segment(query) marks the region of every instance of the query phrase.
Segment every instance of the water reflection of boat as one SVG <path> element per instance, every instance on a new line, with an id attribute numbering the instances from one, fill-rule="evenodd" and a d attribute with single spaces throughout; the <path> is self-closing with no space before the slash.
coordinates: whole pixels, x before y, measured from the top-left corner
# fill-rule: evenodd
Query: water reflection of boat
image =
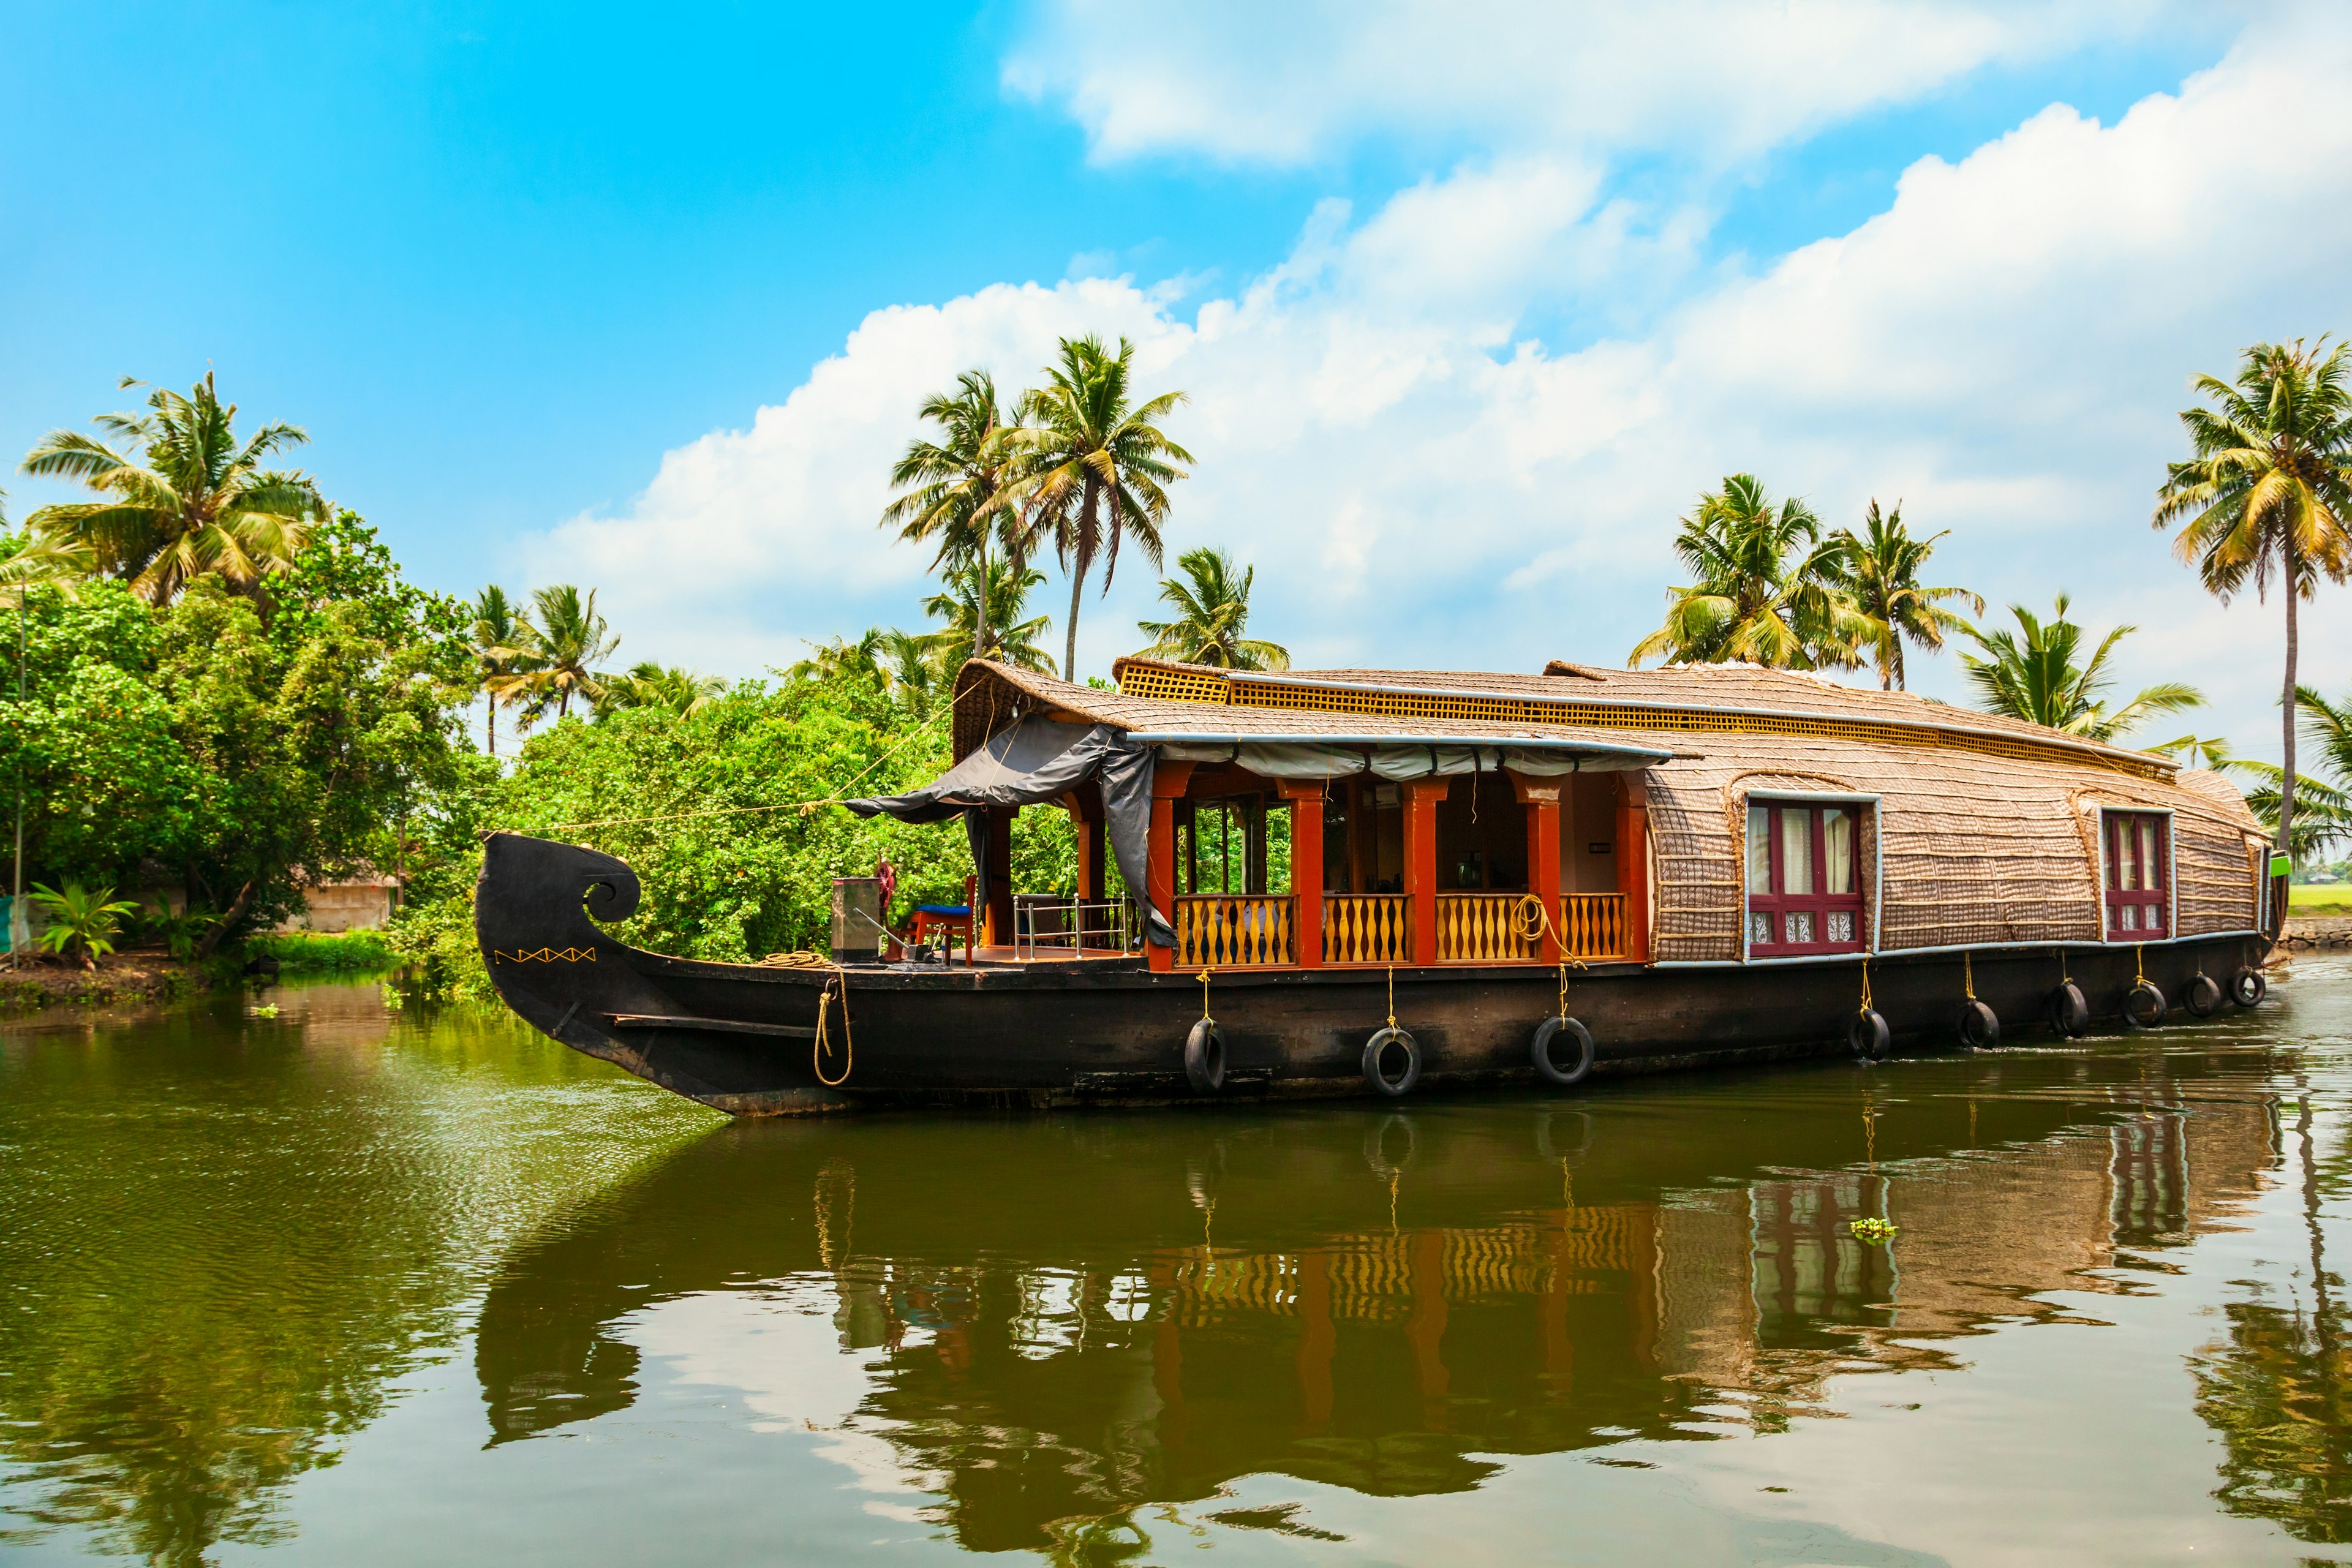
<path id="1" fill-rule="evenodd" d="M 2058 1315 L 2037 1292 L 2116 1289 L 2098 1275 L 2124 1247 L 2160 1246 L 2221 1221 L 2274 1157 L 2271 1123 L 2259 1102 L 2204 1101 L 2192 1117 L 2147 1087 L 2136 1062 L 2095 1058 L 2095 1080 L 2060 1099 L 2000 1089 L 1883 1108 L 1872 1119 L 1850 1091 L 1774 1096 L 1761 1116 L 1700 1098 L 1593 1116 L 1465 1106 L 1371 1119 L 1316 1110 L 1225 1122 L 750 1124 L 726 1129 L 512 1258 L 486 1300 L 476 1343 L 495 1442 L 618 1411 L 635 1398 L 643 1325 L 667 1302 L 774 1300 L 825 1312 L 863 1391 L 837 1415 L 942 1499 L 940 1514 L 971 1549 L 1037 1548 L 1057 1522 L 1208 1496 L 1237 1476 L 1270 1471 L 1387 1496 L 1472 1488 L 1505 1456 L 1780 1424 L 1817 1405 L 1835 1372 L 1951 1364 L 1941 1342 L 2019 1317 Z M 1891 1248 L 1858 1242 L 1851 1219 L 1893 1212 L 1903 1230 Z M 1696 1142 L 1653 1136 L 1666 1111 L 1719 1135 Z"/>
<path id="2" fill-rule="evenodd" d="M 853 975 L 667 958 L 619 942 L 603 927 L 637 907 L 636 875 L 614 857 L 506 833 L 489 838 L 476 902 L 478 938 L 494 982 L 520 1016 L 564 1043 L 730 1113 L 799 1112 L 887 1100 L 997 1104 L 1409 1092 L 1423 1082 L 1543 1087 L 1602 1070 L 1860 1049 L 1882 1055 L 1894 1037 L 1984 1043 L 2063 1010 L 2070 1034 L 2102 1017 L 2254 1001 L 2278 897 L 2253 816 L 2220 775 L 1995 716 L 1747 666 L 1620 672 L 1555 664 L 1541 676 L 1349 670 L 1266 676 L 1126 659 L 1113 693 L 976 660 L 957 679 L 953 770 L 927 788 L 846 805 L 921 822 L 963 816 L 976 856 L 978 963 L 863 967 Z M 1024 806 L 1068 812 L 1078 831 L 1078 881 L 1061 944 L 1039 945 L 1040 917 L 1011 887 L 1012 823 Z M 1149 937 L 1141 951 L 1081 930 L 1107 910 L 1114 857 Z"/>

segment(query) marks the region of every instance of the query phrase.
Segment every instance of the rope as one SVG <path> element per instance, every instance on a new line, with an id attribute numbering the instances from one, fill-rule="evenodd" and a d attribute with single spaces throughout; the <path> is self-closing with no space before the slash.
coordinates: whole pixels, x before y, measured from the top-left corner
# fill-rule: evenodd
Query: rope
<path id="1" fill-rule="evenodd" d="M 1570 953 L 1570 944 L 1552 921 L 1550 911 L 1544 900 L 1531 892 L 1521 897 L 1512 908 L 1513 933 L 1517 940 L 1532 944 L 1538 943 L 1547 934 L 1562 955 L 1562 1016 L 1565 1016 L 1565 967 L 1571 964 L 1581 971 L 1589 967 L 1582 959 Z"/>
<path id="2" fill-rule="evenodd" d="M 2147 984 L 2144 968 L 2144 947 L 2136 945 L 2135 950 L 2136 970 L 2136 984 L 2143 985 Z"/>
<path id="3" fill-rule="evenodd" d="M 1388 1011 L 1387 1025 L 1389 1029 L 1395 1030 L 1398 1026 L 1394 1009 L 1393 988 L 1393 964 L 1387 968 Z"/>
<path id="4" fill-rule="evenodd" d="M 1964 952 L 1964 995 L 1969 1002 L 1975 1002 L 1977 997 L 1973 988 L 1972 971 L 1972 953 Z"/>
<path id="5" fill-rule="evenodd" d="M 1862 963 L 1861 991 L 1858 1013 L 1866 1014 L 1873 1010 L 1873 1002 L 1868 966 L 1868 959 L 1865 954 Z"/>
<path id="6" fill-rule="evenodd" d="M 831 982 L 820 990 L 812 1062 L 813 1072 L 822 1087 L 835 1088 L 846 1082 L 854 1069 L 854 1038 L 846 996 L 847 985 L 846 972 L 826 955 L 803 950 L 772 953 L 759 961 L 759 966 L 789 969 L 824 969 L 838 978 L 844 1032 L 844 1066 L 839 1077 L 827 1079 L 822 1063 L 830 1051 L 828 1023 L 833 990 Z"/>
<path id="7" fill-rule="evenodd" d="M 1202 1017 L 1204 1022 L 1213 1022 L 1209 1007 L 1209 992 L 1212 975 L 1212 971 L 1204 965 L 1198 977 L 1202 988 Z"/>

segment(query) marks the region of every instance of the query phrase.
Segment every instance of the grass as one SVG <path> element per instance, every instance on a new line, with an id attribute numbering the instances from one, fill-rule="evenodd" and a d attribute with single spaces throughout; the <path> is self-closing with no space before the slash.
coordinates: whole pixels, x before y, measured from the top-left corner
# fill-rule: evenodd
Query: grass
<path id="1" fill-rule="evenodd" d="M 257 936 L 245 942 L 247 957 L 275 957 L 284 973 L 374 973 L 394 968 L 398 961 L 381 931 L 356 931 L 340 933 L 290 932 Z"/>
<path id="2" fill-rule="evenodd" d="M 2290 891 L 2290 913 L 2297 915 L 2352 916 L 2352 884 L 2292 886 Z"/>

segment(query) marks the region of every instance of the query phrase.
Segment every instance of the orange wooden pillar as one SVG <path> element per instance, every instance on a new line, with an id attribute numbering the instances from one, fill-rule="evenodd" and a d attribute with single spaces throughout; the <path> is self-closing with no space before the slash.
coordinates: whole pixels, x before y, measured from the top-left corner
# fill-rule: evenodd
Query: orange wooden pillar
<path id="1" fill-rule="evenodd" d="M 1559 881 L 1560 784 L 1557 779 L 1538 779 L 1507 770 L 1526 816 L 1529 893 L 1540 900 L 1549 922 L 1538 942 L 1538 956 L 1546 963 L 1556 963 L 1563 957 L 1554 930 L 1564 921 Z"/>
<path id="2" fill-rule="evenodd" d="M 1324 962 L 1322 934 L 1324 869 L 1323 780 L 1284 780 L 1277 783 L 1281 795 L 1288 803 L 1291 815 L 1291 889 L 1295 906 L 1294 927 L 1297 946 L 1292 961 L 1304 967 L 1319 967 Z"/>
<path id="3" fill-rule="evenodd" d="M 1161 760 L 1155 763 L 1149 842 L 1147 884 L 1141 899 L 1173 927 L 1175 915 L 1174 805 L 1186 792 L 1194 763 Z M 1152 970 L 1165 972 L 1173 968 L 1173 950 L 1147 942 L 1148 962 Z"/>
<path id="4" fill-rule="evenodd" d="M 1412 908 L 1413 963 L 1427 966 L 1436 962 L 1438 947 L 1436 835 L 1435 807 L 1450 792 L 1451 779 L 1441 777 L 1407 781 L 1401 785 L 1403 798 L 1403 880 Z"/>
<path id="5" fill-rule="evenodd" d="M 1071 815 L 1077 861 L 1077 884 L 1075 898 L 1081 903 L 1099 903 L 1106 898 L 1106 845 L 1104 810 L 1098 790 L 1091 785 L 1063 797 L 1063 804 Z M 1074 930 L 1085 929 L 1087 921 L 1083 910 L 1073 921 Z M 1092 942 L 1098 944 L 1102 939 L 1097 936 Z M 1082 939 L 1077 945 L 1088 945 Z"/>
<path id="6" fill-rule="evenodd" d="M 1649 853 L 1645 781 L 1639 773 L 1621 773 L 1615 852 L 1616 873 L 1619 891 L 1625 896 L 1625 954 L 1630 963 L 1650 963 Z"/>

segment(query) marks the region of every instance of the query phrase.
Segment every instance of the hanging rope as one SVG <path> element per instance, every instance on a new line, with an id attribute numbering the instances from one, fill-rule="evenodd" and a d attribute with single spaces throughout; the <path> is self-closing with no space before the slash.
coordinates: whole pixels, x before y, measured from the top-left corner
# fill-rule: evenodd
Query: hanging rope
<path id="1" fill-rule="evenodd" d="M 1209 992 L 1212 975 L 1212 970 L 1203 966 L 1198 976 L 1202 990 L 1202 1016 L 1203 1021 L 1212 1021 L 1209 1006 Z"/>
<path id="2" fill-rule="evenodd" d="M 1865 955 L 1862 964 L 1860 1002 L 1858 1013 L 1866 1014 L 1873 1010 L 1873 1000 L 1869 976 L 1868 959 Z"/>
<path id="3" fill-rule="evenodd" d="M 854 1069 L 854 1045 L 848 1005 L 846 972 L 827 955 L 803 950 L 771 954 L 759 961 L 759 966 L 789 969 L 821 969 L 830 971 L 835 979 L 820 988 L 812 1067 L 819 1084 L 833 1089 L 846 1082 Z M 839 1077 L 828 1079 L 823 1063 L 830 1052 L 828 1020 L 835 984 L 838 984 L 844 1032 L 844 1066 Z"/>
<path id="4" fill-rule="evenodd" d="M 2144 967 L 2144 947 L 2136 944 L 2135 951 L 2136 971 L 2136 984 L 2141 985 L 2147 984 Z"/>
<path id="5" fill-rule="evenodd" d="M 1387 970 L 1388 1011 L 1387 1026 L 1392 1031 L 1398 1027 L 1394 1008 L 1393 989 L 1393 966 L 1390 965 Z"/>
<path id="6" fill-rule="evenodd" d="M 1964 952 L 1964 995 L 1969 1002 L 1975 1002 L 1977 997 L 1973 988 L 1972 969 L 1972 953 Z"/>
<path id="7" fill-rule="evenodd" d="M 1565 966 L 1571 964 L 1581 971 L 1590 965 L 1571 952 L 1570 944 L 1552 921 L 1550 911 L 1544 900 L 1531 892 L 1521 897 L 1512 908 L 1513 933 L 1517 940 L 1533 945 L 1538 944 L 1548 936 L 1563 958 L 1562 1013 L 1565 1016 Z"/>

